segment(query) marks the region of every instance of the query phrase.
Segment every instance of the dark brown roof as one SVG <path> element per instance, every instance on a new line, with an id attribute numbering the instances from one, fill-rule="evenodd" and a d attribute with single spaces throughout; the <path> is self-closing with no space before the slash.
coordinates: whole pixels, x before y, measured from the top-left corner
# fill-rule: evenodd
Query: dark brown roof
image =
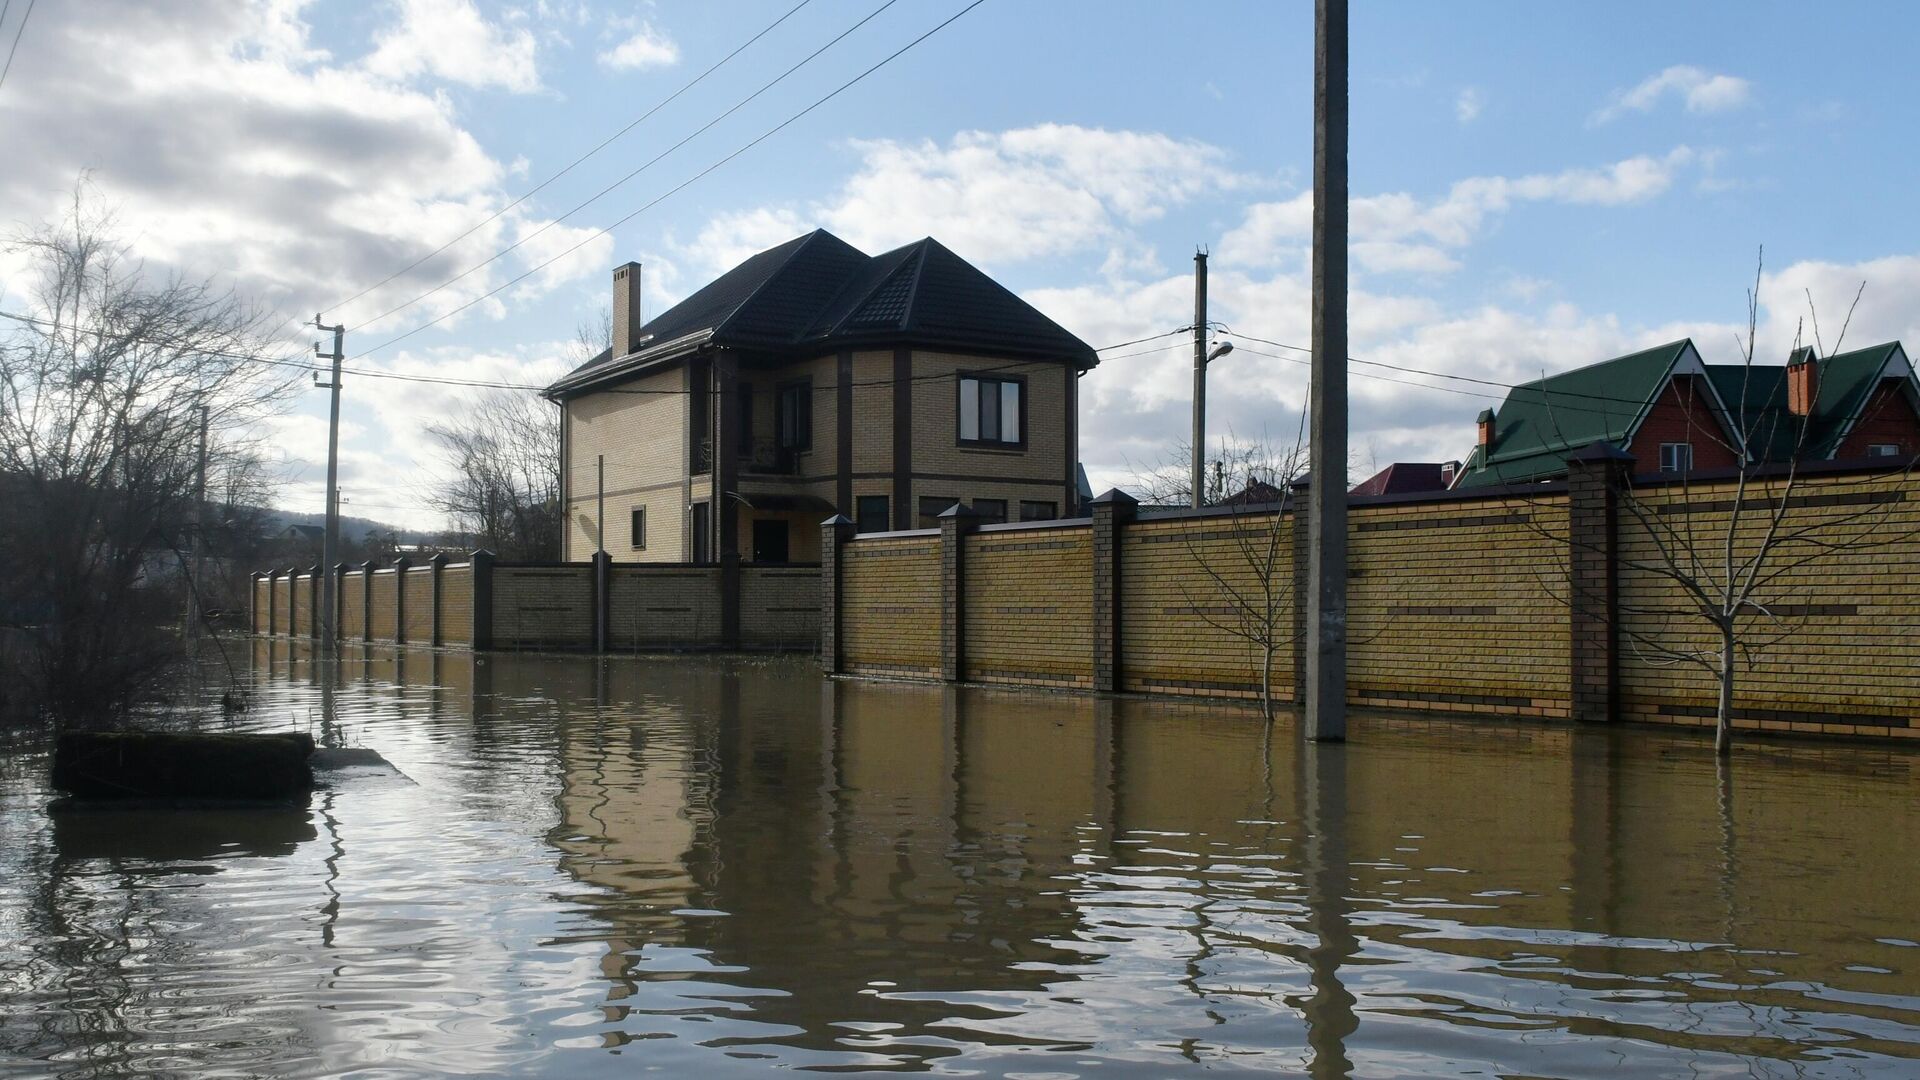
<path id="1" fill-rule="evenodd" d="M 1411 462 L 1391 464 L 1350 490 L 1351 495 L 1385 495 L 1445 490 L 1442 463 Z"/>
<path id="2" fill-rule="evenodd" d="M 867 255 L 824 230 L 817 230 L 750 257 L 643 326 L 633 347 L 642 350 L 703 333 L 713 345 L 806 357 L 841 347 L 914 345 L 1060 360 L 1084 370 L 1098 362 L 1094 349 L 930 237 L 875 257 Z M 611 373 L 621 365 L 609 350 L 566 375 L 553 389 L 576 390 L 593 381 L 600 367 Z"/>

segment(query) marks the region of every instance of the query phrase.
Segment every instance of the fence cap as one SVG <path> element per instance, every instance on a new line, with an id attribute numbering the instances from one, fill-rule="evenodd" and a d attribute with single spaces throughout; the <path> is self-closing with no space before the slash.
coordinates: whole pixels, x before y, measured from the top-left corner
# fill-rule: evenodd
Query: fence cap
<path id="1" fill-rule="evenodd" d="M 1092 500 L 1090 505 L 1099 506 L 1105 505 L 1138 506 L 1138 500 L 1127 493 L 1117 488 L 1110 488 L 1104 493 Z"/>
<path id="2" fill-rule="evenodd" d="M 823 527 L 830 526 L 834 527 L 849 526 L 853 526 L 855 523 L 844 515 L 836 513 L 836 514 L 824 520 L 820 523 Z"/>
<path id="3" fill-rule="evenodd" d="M 961 520 L 978 518 L 982 515 L 976 510 L 962 503 L 957 502 L 936 516 L 940 519 L 956 519 Z"/>
<path id="4" fill-rule="evenodd" d="M 1564 460 L 1569 463 L 1594 464 L 1612 462 L 1632 463 L 1637 460 L 1633 455 L 1615 446 L 1610 442 L 1602 440 L 1590 444 L 1566 456 Z"/>

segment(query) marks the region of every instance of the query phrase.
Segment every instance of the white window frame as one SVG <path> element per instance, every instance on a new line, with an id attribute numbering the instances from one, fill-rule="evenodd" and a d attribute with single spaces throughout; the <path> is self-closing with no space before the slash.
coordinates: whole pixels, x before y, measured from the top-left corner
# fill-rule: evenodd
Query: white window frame
<path id="1" fill-rule="evenodd" d="M 1867 454 L 1868 458 L 1893 457 L 1900 457 L 1900 447 L 1896 444 L 1875 443 L 1867 446 Z"/>
<path id="2" fill-rule="evenodd" d="M 1660 447 L 1660 472 L 1683 474 L 1691 472 L 1693 468 L 1693 455 L 1691 443 L 1686 442 L 1662 443 Z"/>

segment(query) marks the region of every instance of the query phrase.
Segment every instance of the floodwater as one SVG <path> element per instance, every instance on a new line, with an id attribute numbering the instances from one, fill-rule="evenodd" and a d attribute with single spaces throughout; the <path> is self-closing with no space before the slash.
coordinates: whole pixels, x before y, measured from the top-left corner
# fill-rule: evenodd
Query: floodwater
<path id="1" fill-rule="evenodd" d="M 295 726 L 385 755 L 405 776 L 349 776 L 302 810 L 50 816 L 44 756 L 26 743 L 0 754 L 0 1074 L 32 1076 L 749 1076 L 779 1068 L 1028 1077 L 1302 1074 L 1321 1076 L 1920 1076 L 1920 754 L 1868 745 L 1751 743 L 1720 771 L 1703 740 L 1680 733 L 1356 717 L 1348 745 L 1302 748 L 1295 728 L 1235 708 L 822 679 L 805 660 L 531 657 L 354 651 L 329 681 L 305 654 L 255 643 L 259 704 L 241 726 Z"/>

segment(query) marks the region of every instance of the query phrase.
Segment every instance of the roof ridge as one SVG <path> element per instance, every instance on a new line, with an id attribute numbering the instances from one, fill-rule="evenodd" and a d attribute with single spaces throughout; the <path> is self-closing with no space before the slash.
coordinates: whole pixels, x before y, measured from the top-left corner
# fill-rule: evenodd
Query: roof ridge
<path id="1" fill-rule="evenodd" d="M 912 324 L 915 302 L 917 298 L 920 284 L 924 279 L 929 249 L 940 245 L 930 235 L 912 245 L 918 249 L 903 265 L 903 269 L 910 264 L 913 268 L 912 278 L 904 304 L 902 314 L 898 325 L 904 327 Z"/>
<path id="2" fill-rule="evenodd" d="M 797 240 L 792 251 L 764 276 L 760 282 L 723 317 L 715 321 L 712 328 L 715 336 L 730 328 L 732 321 L 768 288 L 800 254 L 823 235 L 830 236 L 841 243 L 846 243 L 823 228 L 818 228 L 785 243 L 792 243 Z"/>
<path id="3" fill-rule="evenodd" d="M 912 267 L 918 275 L 918 267 L 924 265 L 924 250 L 902 259 L 899 265 L 894 267 L 868 287 L 821 336 L 830 337 L 846 330 L 847 324 L 855 319 L 879 293 Z M 870 265 L 898 252 L 924 245 L 923 240 L 871 256 L 866 256 Z M 903 311 L 902 317 L 895 323 L 896 327 L 906 325 L 911 311 L 911 302 L 914 289 L 910 290 L 907 307 Z"/>

